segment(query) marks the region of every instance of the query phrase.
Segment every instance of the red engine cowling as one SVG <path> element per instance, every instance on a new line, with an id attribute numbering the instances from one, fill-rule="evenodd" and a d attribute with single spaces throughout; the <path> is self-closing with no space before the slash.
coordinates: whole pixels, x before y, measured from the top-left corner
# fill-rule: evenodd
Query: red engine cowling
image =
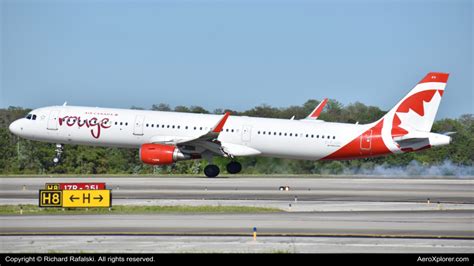
<path id="1" fill-rule="evenodd" d="M 169 145 L 155 144 L 143 144 L 140 149 L 139 153 L 140 157 L 140 160 L 147 164 L 156 165 L 164 165 L 171 164 L 179 160 L 183 160 L 188 158 L 184 154 L 179 151 L 176 146 Z"/>

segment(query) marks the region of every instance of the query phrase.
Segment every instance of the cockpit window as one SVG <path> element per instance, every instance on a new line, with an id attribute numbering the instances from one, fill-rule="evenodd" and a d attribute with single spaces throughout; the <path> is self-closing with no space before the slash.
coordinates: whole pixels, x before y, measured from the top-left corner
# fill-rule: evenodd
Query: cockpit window
<path id="1" fill-rule="evenodd" d="M 28 114 L 26 117 L 26 119 L 31 120 L 36 120 L 37 116 L 34 114 Z"/>

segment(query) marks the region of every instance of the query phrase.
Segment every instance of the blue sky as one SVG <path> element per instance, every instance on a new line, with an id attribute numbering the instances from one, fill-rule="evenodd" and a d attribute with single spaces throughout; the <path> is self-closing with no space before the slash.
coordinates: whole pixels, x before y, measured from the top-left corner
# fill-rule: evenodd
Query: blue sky
<path id="1" fill-rule="evenodd" d="M 333 98 L 346 105 L 358 101 L 387 110 L 400 100 L 428 71 L 439 71 L 451 73 L 437 118 L 455 117 L 467 113 L 474 113 L 473 78 L 473 5 L 471 0 L 413 1 L 180 1 L 44 0 L 1 0 L 1 62 L 0 107 L 19 106 L 32 108 L 62 104 L 113 107 L 139 106 L 148 108 L 155 103 L 167 103 L 171 105 L 198 105 L 210 110 L 217 108 L 228 108 L 241 111 L 262 104 L 280 107 L 303 104 L 309 99 Z"/>

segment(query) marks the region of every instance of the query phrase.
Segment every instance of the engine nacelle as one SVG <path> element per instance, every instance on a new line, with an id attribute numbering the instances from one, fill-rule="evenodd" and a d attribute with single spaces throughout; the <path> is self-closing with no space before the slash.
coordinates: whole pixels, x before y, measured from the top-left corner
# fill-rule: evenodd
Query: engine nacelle
<path id="1" fill-rule="evenodd" d="M 182 160 L 191 159 L 190 155 L 183 154 L 177 147 L 172 145 L 152 144 L 143 144 L 140 148 L 139 155 L 141 161 L 147 164 L 154 165 L 164 165 L 171 164 L 177 161 Z"/>

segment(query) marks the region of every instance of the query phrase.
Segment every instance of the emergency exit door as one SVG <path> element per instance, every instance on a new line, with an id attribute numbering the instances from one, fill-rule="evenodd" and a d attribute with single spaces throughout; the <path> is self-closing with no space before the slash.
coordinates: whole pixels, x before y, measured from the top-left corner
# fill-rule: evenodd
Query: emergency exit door
<path id="1" fill-rule="evenodd" d="M 251 140 L 251 131 L 252 127 L 249 125 L 244 125 L 242 128 L 242 141 L 245 142 L 250 142 Z"/>
<path id="2" fill-rule="evenodd" d="M 143 130 L 144 116 L 140 115 L 137 115 L 135 119 L 134 128 L 133 134 L 136 135 L 143 135 Z"/>

